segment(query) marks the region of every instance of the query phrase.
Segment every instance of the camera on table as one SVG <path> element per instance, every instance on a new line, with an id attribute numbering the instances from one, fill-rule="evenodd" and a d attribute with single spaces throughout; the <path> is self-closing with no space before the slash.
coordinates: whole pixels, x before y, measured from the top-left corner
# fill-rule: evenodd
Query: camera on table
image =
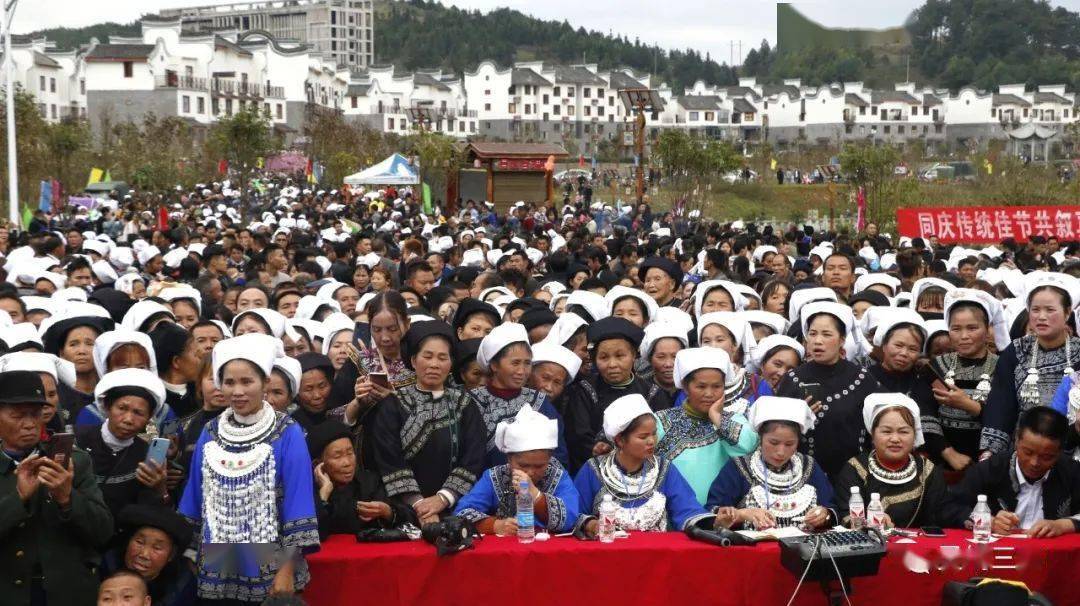
<path id="1" fill-rule="evenodd" d="M 435 546 L 439 556 L 455 553 L 473 547 L 473 540 L 478 534 L 473 523 L 459 516 L 448 516 L 440 521 L 423 525 L 421 535 L 425 541 Z"/>

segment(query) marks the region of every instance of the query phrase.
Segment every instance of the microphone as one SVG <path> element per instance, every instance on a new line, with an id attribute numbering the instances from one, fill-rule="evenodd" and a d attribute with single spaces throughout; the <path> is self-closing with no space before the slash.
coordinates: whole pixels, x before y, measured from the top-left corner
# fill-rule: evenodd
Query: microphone
<path id="1" fill-rule="evenodd" d="M 711 530 L 707 530 L 691 525 L 685 529 L 686 535 L 691 539 L 723 547 L 753 545 L 757 543 L 753 540 L 727 529 Z"/>

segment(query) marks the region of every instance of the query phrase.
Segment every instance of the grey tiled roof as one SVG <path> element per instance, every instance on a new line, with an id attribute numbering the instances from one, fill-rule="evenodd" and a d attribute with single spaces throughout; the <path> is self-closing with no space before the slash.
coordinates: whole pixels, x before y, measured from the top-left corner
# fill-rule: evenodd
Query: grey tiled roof
<path id="1" fill-rule="evenodd" d="M 513 68 L 511 76 L 511 85 L 546 86 L 551 86 L 552 83 L 530 68 Z"/>
<path id="2" fill-rule="evenodd" d="M 1021 97 L 1011 94 L 1000 94 L 994 93 L 992 100 L 992 105 L 997 106 L 1010 104 L 1025 107 L 1030 107 L 1030 103 Z"/>
<path id="3" fill-rule="evenodd" d="M 155 47 L 154 45 L 140 44 L 97 44 L 87 56 L 87 60 L 144 60 L 148 57 Z"/>
<path id="4" fill-rule="evenodd" d="M 687 110 L 714 110 L 719 109 L 719 98 L 716 96 L 708 96 L 695 95 L 691 96 L 683 96 L 678 98 L 678 104 Z"/>

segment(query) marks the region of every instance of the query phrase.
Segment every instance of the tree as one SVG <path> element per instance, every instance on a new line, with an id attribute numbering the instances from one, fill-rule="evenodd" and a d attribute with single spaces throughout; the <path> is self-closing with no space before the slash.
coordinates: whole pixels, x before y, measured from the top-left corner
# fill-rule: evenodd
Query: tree
<path id="1" fill-rule="evenodd" d="M 39 181 L 49 177 L 47 152 L 43 143 L 48 126 L 41 114 L 34 96 L 17 86 L 15 92 L 14 103 L 16 131 L 16 149 L 19 195 L 22 203 L 35 198 Z M 8 185 L 7 156 L 6 105 L 4 96 L 0 93 L 0 171 L 3 188 L 0 198 L 7 200 Z M 5 205 L 4 217 L 8 216 L 7 211 L 10 207 Z"/>
<path id="2" fill-rule="evenodd" d="M 214 158 L 227 160 L 230 168 L 237 174 L 241 191 L 246 195 L 248 182 L 260 158 L 264 158 L 281 146 L 280 139 L 271 133 L 269 116 L 256 107 L 250 106 L 229 117 L 222 118 L 212 126 L 208 134 L 207 148 Z M 241 213 L 246 205 L 241 203 Z"/>
<path id="3" fill-rule="evenodd" d="M 82 178 L 86 178 L 86 172 L 92 140 L 89 125 L 86 121 L 67 119 L 47 126 L 44 140 L 50 173 L 69 189 L 78 185 Z"/>
<path id="4" fill-rule="evenodd" d="M 422 180 L 431 187 L 434 199 L 443 197 L 436 192 L 446 192 L 448 186 L 457 179 L 457 170 L 461 162 L 461 154 L 453 138 L 437 133 L 427 131 L 409 136 L 402 141 L 402 149 L 410 157 L 415 156 L 419 158 Z"/>
<path id="5" fill-rule="evenodd" d="M 847 145 L 842 149 L 839 157 L 842 171 L 854 188 L 864 187 L 867 201 L 867 214 L 870 219 L 879 222 L 887 222 L 892 209 L 888 203 L 894 202 L 891 195 L 896 191 L 890 185 L 895 183 L 894 174 L 895 167 L 899 159 L 899 153 L 894 147 L 887 145 L 876 146 L 871 144 L 862 143 L 855 145 Z"/>

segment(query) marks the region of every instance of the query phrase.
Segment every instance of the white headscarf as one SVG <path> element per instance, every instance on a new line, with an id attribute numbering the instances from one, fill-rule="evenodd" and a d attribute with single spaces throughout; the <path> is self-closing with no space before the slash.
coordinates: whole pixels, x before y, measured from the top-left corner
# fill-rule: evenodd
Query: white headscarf
<path id="1" fill-rule="evenodd" d="M 720 371 L 724 376 L 726 380 L 732 373 L 730 358 L 724 350 L 716 348 L 703 348 L 699 347 L 681 350 L 676 355 L 674 371 L 673 375 L 675 386 L 680 389 L 685 389 L 686 379 L 694 372 L 701 369 L 714 369 Z"/>
<path id="2" fill-rule="evenodd" d="M 874 422 L 886 409 L 894 407 L 902 407 L 907 409 L 911 414 L 914 420 L 915 442 L 913 447 L 918 448 L 924 444 L 924 438 L 919 407 L 911 398 L 906 395 L 898 393 L 872 393 L 865 398 L 863 408 L 863 419 L 866 430 L 871 434 Z"/>
<path id="3" fill-rule="evenodd" d="M 492 361 L 500 351 L 515 343 L 522 343 L 529 347 L 529 343 L 527 331 L 523 325 L 519 323 L 506 322 L 497 326 L 482 339 L 476 358 L 477 362 L 482 369 L 488 369 Z"/>
<path id="4" fill-rule="evenodd" d="M 762 425 L 770 421 L 785 421 L 797 424 L 800 428 L 802 435 L 815 427 L 815 417 L 807 403 L 802 400 L 795 398 L 771 396 L 760 396 L 750 410 L 749 420 L 755 431 L 760 431 Z"/>
<path id="5" fill-rule="evenodd" d="M 644 396 L 635 393 L 618 398 L 609 404 L 603 415 L 603 431 L 608 440 L 614 441 L 616 436 L 623 432 L 634 420 L 640 416 L 653 413 Z"/>
<path id="6" fill-rule="evenodd" d="M 555 450 L 558 445 L 558 421 L 533 410 L 530 405 L 524 404 L 512 421 L 501 421 L 496 427 L 494 441 L 497 448 L 502 452 L 508 454 L 526 452 L 536 450 Z"/>

